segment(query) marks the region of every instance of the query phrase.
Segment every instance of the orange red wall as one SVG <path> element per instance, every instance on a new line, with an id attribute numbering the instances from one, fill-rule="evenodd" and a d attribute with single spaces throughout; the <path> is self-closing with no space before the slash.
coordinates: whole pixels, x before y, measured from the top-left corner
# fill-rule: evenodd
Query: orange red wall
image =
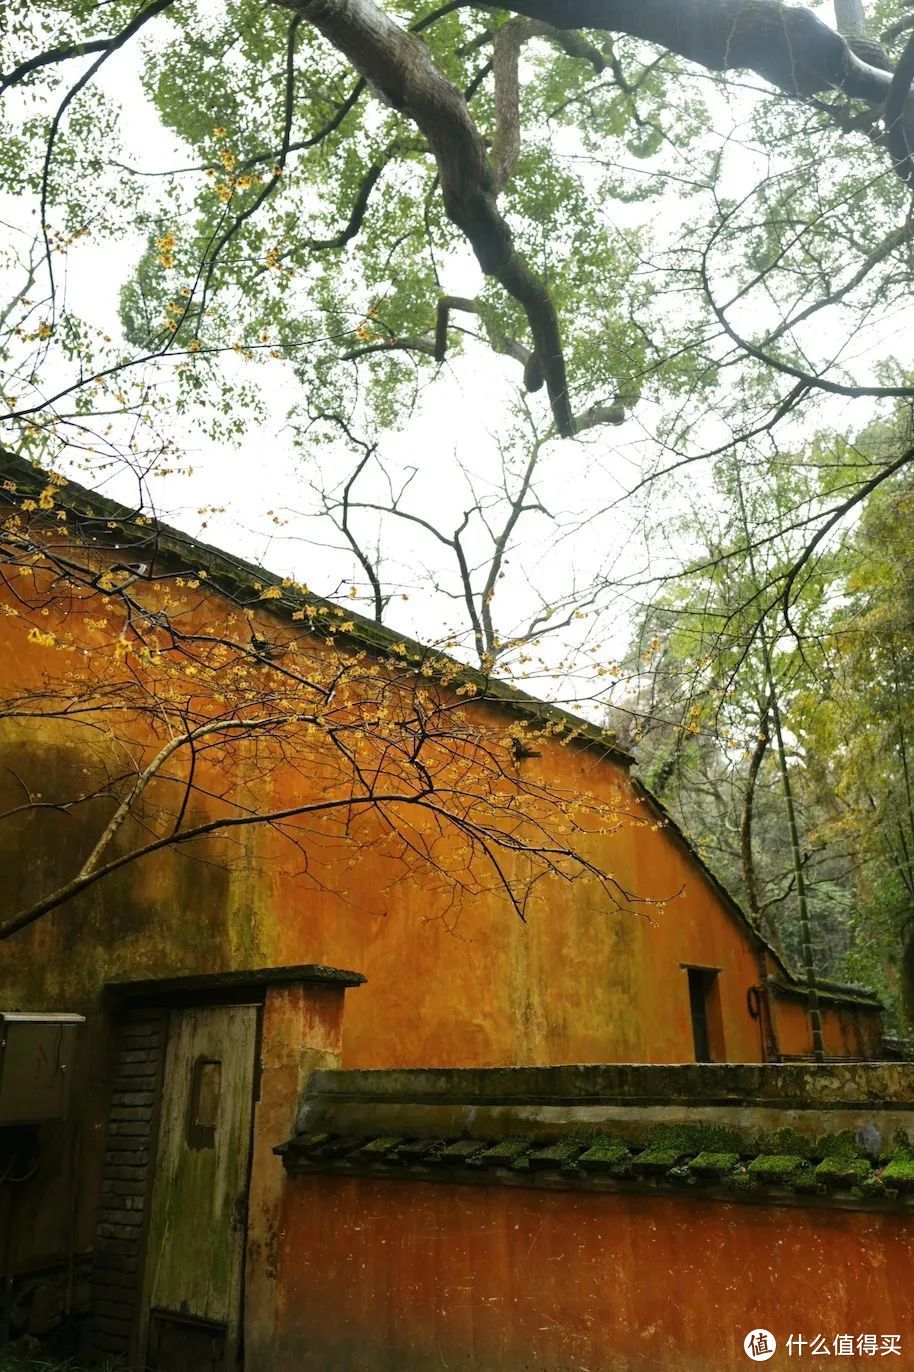
<path id="1" fill-rule="evenodd" d="M 786 1350 L 788 1335 L 832 1339 L 841 1334 L 901 1334 L 903 1358 L 841 1357 L 841 1367 L 907 1366 L 914 1352 L 914 1287 L 908 1278 L 914 1253 L 914 1216 L 618 1194 L 598 1194 L 317 1175 L 290 1180 L 286 1189 L 279 1285 L 280 1309 L 272 1372 L 333 1368 L 337 1372 L 428 1372 L 442 1368 L 608 1372 L 737 1372 L 751 1365 L 743 1350 L 743 1337 L 759 1325 L 775 1335 L 780 1348 L 767 1365 L 773 1369 L 807 1365 Z"/>

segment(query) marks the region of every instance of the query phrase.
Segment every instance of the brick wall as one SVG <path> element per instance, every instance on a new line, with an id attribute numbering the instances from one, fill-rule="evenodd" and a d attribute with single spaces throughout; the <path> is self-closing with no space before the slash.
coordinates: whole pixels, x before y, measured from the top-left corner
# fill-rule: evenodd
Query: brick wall
<path id="1" fill-rule="evenodd" d="M 123 1023 L 120 1046 L 112 1092 L 91 1285 L 91 1352 L 101 1355 L 129 1356 L 142 1286 L 142 1260 L 147 1202 L 153 1174 L 155 1136 L 168 1015 L 161 1011 L 140 1010 L 128 1014 Z"/>

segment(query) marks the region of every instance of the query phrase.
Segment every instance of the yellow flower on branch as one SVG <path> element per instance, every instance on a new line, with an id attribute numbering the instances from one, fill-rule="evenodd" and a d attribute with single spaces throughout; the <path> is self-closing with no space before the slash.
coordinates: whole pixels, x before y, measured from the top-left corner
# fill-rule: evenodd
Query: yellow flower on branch
<path id="1" fill-rule="evenodd" d="M 169 268 L 174 264 L 175 235 L 170 231 L 154 239 L 157 250 L 157 260 L 162 267 Z"/>

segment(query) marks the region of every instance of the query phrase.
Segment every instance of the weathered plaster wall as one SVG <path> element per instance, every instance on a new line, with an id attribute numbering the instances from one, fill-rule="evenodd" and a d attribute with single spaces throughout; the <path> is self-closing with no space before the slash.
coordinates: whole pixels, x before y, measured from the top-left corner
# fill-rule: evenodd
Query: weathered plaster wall
<path id="1" fill-rule="evenodd" d="M 882 1042 L 881 1015 L 863 1007 L 850 1010 L 825 999 L 820 1004 L 825 1053 L 830 1055 L 866 1058 L 878 1056 Z M 773 995 L 772 1002 L 781 1050 L 787 1055 L 807 1055 L 812 1053 L 812 1036 L 805 1000 L 795 996 Z"/>
<path id="2" fill-rule="evenodd" d="M 745 993 L 758 979 L 757 957 L 744 928 L 696 861 L 633 787 L 620 759 L 546 737 L 537 757 L 519 762 L 520 775 L 541 779 L 570 796 L 589 790 L 616 804 L 616 831 L 589 839 L 591 855 L 628 889 L 665 904 L 619 911 L 595 885 L 542 881 L 522 923 L 496 888 L 459 900 L 425 869 L 408 870 L 365 840 L 376 835 L 369 818 L 346 845 L 316 822 L 306 833 L 307 856 L 270 829 L 252 828 L 131 864 L 0 945 L 0 997 L 11 1008 L 79 1010 L 87 1015 L 72 1113 L 80 1134 L 81 1178 L 74 1231 L 78 1248 L 92 1242 L 114 1051 L 113 1033 L 100 999 L 105 981 L 311 962 L 358 969 L 369 982 L 351 1002 L 343 1031 L 342 1060 L 348 1066 L 488 1065 L 588 1061 L 688 1062 L 693 1054 L 685 962 L 719 969 L 726 1057 L 755 1062 L 763 1055 L 760 1025 L 749 1015 Z M 23 906 L 77 871 L 112 809 L 111 796 L 64 809 L 54 809 L 151 754 L 152 736 L 142 717 L 117 737 L 63 720 L 0 720 L 0 814 L 19 809 L 0 826 L 0 861 L 6 909 Z M 75 691 L 91 679 L 103 689 L 122 667 L 104 622 L 84 614 L 77 629 L 85 649 L 61 651 L 29 637 L 33 625 L 15 613 L 0 616 L 0 652 L 7 698 L 70 672 Z M 199 822 L 225 812 L 220 793 L 269 807 L 295 804 L 326 793 L 330 773 L 305 768 L 253 743 L 237 747 L 229 774 L 200 757 L 190 815 Z M 20 1240 L 21 1259 L 36 1264 L 60 1252 L 65 1239 L 70 1190 L 63 1162 L 44 1178 L 42 1203 Z M 238 610 L 204 589 L 193 592 L 169 589 L 185 630 L 237 633 Z M 159 829 L 182 793 L 176 782 L 161 781 L 144 795 L 145 817 Z M 41 632 L 74 633 L 73 617 L 59 599 L 51 599 Z M 805 1026 L 797 1016 L 783 1031 L 783 1050 L 805 1052 Z M 252 625 L 269 637 L 280 632 L 267 607 L 258 607 Z M 127 825 L 113 847 L 121 852 L 144 835 L 139 825 Z M 480 721 L 507 723 L 498 709 L 474 705 Z M 28 795 L 48 808 L 21 808 Z"/>
<path id="3" fill-rule="evenodd" d="M 616 1372 L 740 1372 L 748 1365 L 742 1338 L 758 1325 L 771 1330 L 782 1344 L 770 1367 L 792 1366 L 783 1344 L 789 1334 L 899 1333 L 907 1350 L 914 1335 L 914 1287 L 909 1279 L 914 1251 L 914 1217 L 658 1197 L 578 1193 L 316 1176 L 298 1178 L 288 1186 L 280 1284 L 282 1307 L 272 1372 L 333 1368 L 335 1372 L 425 1372 L 441 1368 Z M 872 1367 L 873 1358 L 847 1358 L 842 1367 Z"/>
<path id="4" fill-rule="evenodd" d="M 546 880 L 530 904 L 525 924 L 496 892 L 466 897 L 453 909 L 420 871 L 407 880 L 398 865 L 378 851 L 344 852 L 338 843 L 315 848 L 307 875 L 297 853 L 270 829 L 247 829 L 239 842 L 155 855 L 121 871 L 0 947 L 0 970 L 5 998 L 13 1004 L 91 1010 L 105 980 L 312 961 L 364 970 L 370 983 L 347 1017 L 343 1056 L 350 1066 L 486 1065 L 583 1061 L 689 1061 L 693 1053 L 685 963 L 719 968 L 726 1058 L 751 1062 L 762 1058 L 761 1025 L 748 1014 L 746 990 L 758 981 L 758 961 L 744 931 L 682 845 L 643 814 L 622 767 L 584 749 L 549 744 L 534 765 L 563 789 L 601 788 L 631 815 L 615 833 L 591 844 L 597 857 L 639 894 L 674 897 L 662 908 L 615 910 L 597 887 Z M 77 869 L 106 811 L 99 801 L 81 813 L 35 812 L 2 829 L 4 867 L 22 904 Z M 22 780 L 47 797 L 70 795 L 102 766 L 94 740 L 91 753 L 78 751 L 59 725 L 40 729 L 4 728 L 0 752 Z M 809 1052 L 809 1031 L 802 1003 L 784 1000 L 774 1005 L 780 1046 L 787 1053 Z M 828 1008 L 824 1015 L 828 1051 L 863 1055 L 854 1024 Z M 263 803 L 278 807 L 302 794 L 301 774 L 277 768 L 263 781 Z M 5 808 L 22 798 L 18 781 L 0 767 L 0 802 Z M 257 755 L 251 748 L 248 769 L 256 774 Z M 201 820 L 210 812 L 197 801 Z"/>
<path id="5" fill-rule="evenodd" d="M 831 1357 L 837 1335 L 899 1335 L 905 1357 L 914 1334 L 914 1293 L 909 1279 L 914 1252 L 913 1067 L 898 1064 L 583 1067 L 425 1072 L 320 1072 L 311 1079 L 296 1135 L 282 1151 L 289 1175 L 283 1213 L 276 1346 L 262 1372 L 327 1366 L 342 1372 L 429 1372 L 434 1367 L 544 1369 L 554 1372 L 733 1372 L 747 1365 L 742 1339 L 761 1326 L 781 1343 L 772 1367 L 793 1365 L 785 1339 L 825 1337 Z M 873 1365 L 866 1352 L 841 1363 L 854 1368 Z"/>
<path id="6" fill-rule="evenodd" d="M 390 855 L 362 841 L 372 836 L 370 818 L 348 847 L 313 825 L 307 837 L 308 859 L 274 831 L 262 827 L 146 859 L 115 874 L 0 947 L 0 982 L 6 1000 L 92 1010 L 104 980 L 312 961 L 364 970 L 370 983 L 346 1019 L 343 1052 L 348 1065 L 451 1065 L 616 1060 L 683 1061 L 693 1056 L 685 962 L 719 968 L 726 1057 L 757 1061 L 762 1055 L 760 1027 L 748 1014 L 745 990 L 758 979 L 757 958 L 743 929 L 681 842 L 672 837 L 633 788 L 622 763 L 597 751 L 544 738 L 540 756 L 518 763 L 521 774 L 572 796 L 591 790 L 617 808 L 617 831 L 587 840 L 591 854 L 633 893 L 667 903 L 619 911 L 596 885 L 545 880 L 530 903 L 524 925 L 496 889 L 459 900 L 431 873 L 404 870 Z M 21 806 L 25 787 L 45 800 L 69 799 L 124 764 L 123 749 L 95 731 L 47 721 L 36 724 L 6 721 L 0 732 L 0 808 Z M 24 904 L 75 871 L 112 808 L 108 798 L 65 811 L 26 811 L 1 827 L 2 860 L 14 902 Z M 269 807 L 291 804 L 325 792 L 327 776 L 314 776 L 312 787 L 300 768 L 253 744 L 236 750 L 233 791 Z M 62 669 L 81 671 L 77 656 L 30 642 L 25 621 L 0 616 L 0 648 L 11 695 Z M 200 757 L 193 818 L 212 817 L 227 779 Z M 232 611 L 219 598 L 196 595 L 181 623 L 216 633 Z M 149 818 L 160 823 L 181 788 L 162 783 L 146 795 Z M 94 652 L 104 632 L 86 626 L 85 640 Z M 144 755 L 142 719 L 133 731 L 135 752 Z M 485 724 L 509 718 L 475 706 Z M 117 839 L 122 850 L 141 834 L 136 827 Z M 44 623 L 53 631 L 57 605 Z"/>
<path id="7" fill-rule="evenodd" d="M 343 987 L 309 985 L 268 987 L 263 1013 L 260 1081 L 254 1115 L 245 1272 L 245 1347 L 248 1366 L 267 1368 L 275 1336 L 274 1324 L 278 1273 L 282 1243 L 282 1203 L 285 1180 L 282 1165 L 273 1151 L 278 1141 L 290 1134 L 305 1085 L 312 1072 L 339 1064 L 344 994 Z"/>

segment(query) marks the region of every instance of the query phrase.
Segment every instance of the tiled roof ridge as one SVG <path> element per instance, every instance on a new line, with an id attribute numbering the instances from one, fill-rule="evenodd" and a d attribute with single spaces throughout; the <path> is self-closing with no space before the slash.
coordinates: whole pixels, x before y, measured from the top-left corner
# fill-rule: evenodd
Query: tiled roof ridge
<path id="1" fill-rule="evenodd" d="M 607 1130 L 572 1128 L 557 1138 L 545 1139 L 534 1130 L 501 1138 L 439 1137 L 386 1134 L 357 1135 L 328 1132 L 301 1133 L 277 1149 L 290 1176 L 320 1173 L 375 1176 L 381 1178 L 411 1177 L 429 1181 L 544 1186 L 554 1189 L 616 1190 L 634 1188 L 760 1201 L 914 1208 L 914 1146 L 905 1131 L 897 1131 L 889 1147 L 870 1153 L 860 1135 L 850 1131 L 826 1132 L 813 1142 L 787 1128 L 753 1135 L 720 1125 L 657 1124 L 638 1146 Z"/>

